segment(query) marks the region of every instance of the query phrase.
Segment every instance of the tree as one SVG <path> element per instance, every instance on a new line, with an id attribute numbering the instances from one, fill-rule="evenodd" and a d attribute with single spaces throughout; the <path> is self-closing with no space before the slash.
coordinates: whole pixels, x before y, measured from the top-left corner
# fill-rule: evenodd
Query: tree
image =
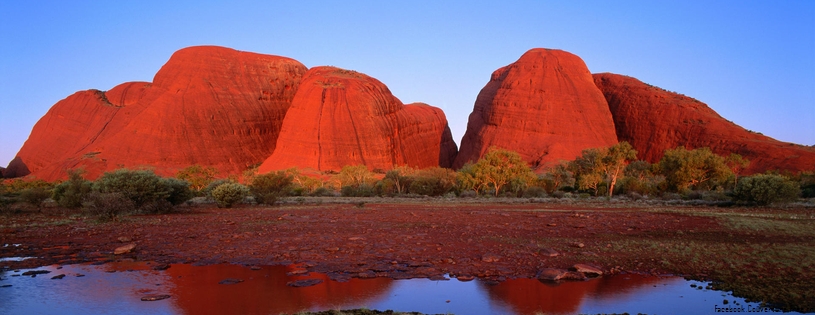
<path id="1" fill-rule="evenodd" d="M 341 186 L 361 187 L 364 184 L 371 184 L 374 180 L 374 174 L 368 170 L 367 166 L 363 165 L 358 165 L 354 166 L 344 166 L 339 173 L 337 178 L 339 179 Z"/>
<path id="2" fill-rule="evenodd" d="M 440 196 L 449 192 L 455 188 L 457 179 L 457 175 L 455 171 L 445 168 L 437 167 L 433 167 L 423 170 L 417 171 L 415 177 L 411 179 L 411 183 L 409 187 L 410 192 L 422 195 L 435 196 Z"/>
<path id="3" fill-rule="evenodd" d="M 498 196 L 502 188 L 514 181 L 510 188 L 515 192 L 522 191 L 536 178 L 529 166 L 518 153 L 508 150 L 502 149 L 495 147 L 490 147 L 485 155 L 470 167 L 461 168 L 465 172 L 464 180 L 477 191 L 482 191 L 489 188 L 493 189 L 496 196 Z"/>
<path id="4" fill-rule="evenodd" d="M 545 190 L 550 194 L 560 189 L 561 187 L 574 185 L 575 180 L 572 172 L 570 171 L 566 162 L 562 162 L 547 170 L 543 175 L 539 176 L 539 180 L 545 183 L 544 186 Z"/>
<path id="5" fill-rule="evenodd" d="M 68 180 L 57 185 L 52 192 L 52 198 L 62 207 L 74 209 L 82 207 L 82 200 L 91 193 L 92 187 L 92 183 L 83 177 L 84 169 L 67 170 L 69 176 Z"/>
<path id="6" fill-rule="evenodd" d="M 412 182 L 417 171 L 409 166 L 399 166 L 387 171 L 384 179 L 390 180 L 393 184 L 398 194 L 406 193 Z"/>
<path id="7" fill-rule="evenodd" d="M 622 141 L 606 150 L 606 153 L 602 160 L 602 166 L 608 186 L 608 196 L 611 197 L 618 178 L 623 176 L 625 167 L 633 160 L 636 159 L 637 152 L 628 142 Z"/>
<path id="8" fill-rule="evenodd" d="M 725 163 L 725 159 L 722 157 L 713 153 L 709 148 L 700 148 L 692 150 L 688 150 L 681 146 L 674 149 L 666 150 L 663 158 L 659 161 L 658 166 L 659 171 L 665 176 L 668 188 L 674 191 L 685 191 L 691 189 L 698 189 L 709 188 L 724 182 L 732 173 Z"/>
<path id="9" fill-rule="evenodd" d="M 750 165 L 750 161 L 738 154 L 732 153 L 725 159 L 725 163 L 732 172 L 734 176 L 734 180 L 733 182 L 734 188 L 738 183 L 740 173 Z"/>
<path id="10" fill-rule="evenodd" d="M 294 176 L 285 171 L 279 171 L 255 176 L 249 189 L 254 198 L 257 203 L 272 205 L 276 202 L 278 197 L 286 195 L 291 187 L 294 179 Z"/>
<path id="11" fill-rule="evenodd" d="M 603 149 L 597 148 L 591 148 L 582 150 L 581 155 L 571 162 L 569 167 L 575 175 L 577 187 L 582 190 L 590 189 L 594 191 L 596 196 L 598 193 L 598 185 L 603 182 L 604 173 L 603 164 L 603 160 L 605 157 L 605 153 Z"/>
<path id="12" fill-rule="evenodd" d="M 195 165 L 189 166 L 177 172 L 176 178 L 189 182 L 191 188 L 198 192 L 199 192 L 208 186 L 215 178 L 215 176 L 220 172 L 214 167 L 205 167 L 197 164 Z"/>

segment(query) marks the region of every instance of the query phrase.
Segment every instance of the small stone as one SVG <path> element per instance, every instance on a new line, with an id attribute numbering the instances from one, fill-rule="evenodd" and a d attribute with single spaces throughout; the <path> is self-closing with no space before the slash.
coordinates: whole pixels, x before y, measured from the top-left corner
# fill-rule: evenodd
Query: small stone
<path id="1" fill-rule="evenodd" d="M 122 243 L 126 243 L 131 242 L 131 238 L 123 236 L 116 239 L 118 240 L 118 241 Z"/>
<path id="2" fill-rule="evenodd" d="M 338 247 L 329 247 L 331 248 L 326 248 L 325 251 L 332 252 L 340 251 Z"/>
<path id="3" fill-rule="evenodd" d="M 166 270 L 170 268 L 171 266 L 168 264 L 160 264 L 154 267 L 153 266 L 153 270 L 157 270 L 161 271 L 162 270 Z"/>
<path id="4" fill-rule="evenodd" d="M 365 240 L 365 238 L 363 237 L 351 237 L 349 238 L 348 239 L 348 240 L 353 241 Z"/>
<path id="5" fill-rule="evenodd" d="M 548 223 L 547 226 L 551 227 L 555 227 L 558 225 L 555 223 Z"/>
<path id="6" fill-rule="evenodd" d="M 553 249 L 549 248 L 545 248 L 540 251 L 541 255 L 547 257 L 555 257 L 560 255 L 558 252 Z"/>
<path id="7" fill-rule="evenodd" d="M 578 272 L 571 271 L 567 272 L 562 276 L 560 280 L 575 280 L 579 281 L 584 280 L 587 278 L 584 274 L 579 272 Z"/>
<path id="8" fill-rule="evenodd" d="M 52 271 L 44 270 L 31 270 L 23 273 L 21 274 L 24 276 L 35 276 L 39 274 L 46 274 L 51 272 Z"/>
<path id="9" fill-rule="evenodd" d="M 262 270 L 262 268 L 258 266 L 252 266 L 251 265 L 250 270 L 259 271 L 257 270 Z"/>
<path id="10" fill-rule="evenodd" d="M 114 255 L 119 255 L 131 252 L 136 246 L 135 242 L 130 244 L 119 247 L 114 250 Z"/>
<path id="11" fill-rule="evenodd" d="M 593 266 L 584 264 L 575 264 L 571 269 L 577 272 L 583 273 L 587 276 L 594 277 L 599 276 L 603 274 L 602 270 Z"/>
<path id="12" fill-rule="evenodd" d="M 471 281 L 475 279 L 475 277 L 471 275 L 460 275 L 455 278 L 458 280 L 464 282 Z"/>
<path id="13" fill-rule="evenodd" d="M 500 260 L 500 256 L 499 256 L 492 254 L 487 254 L 483 255 L 481 260 L 484 262 L 490 263 L 497 262 Z"/>
<path id="14" fill-rule="evenodd" d="M 222 280 L 218 283 L 221 284 L 228 285 L 242 283 L 240 282 L 244 282 L 244 280 L 235 278 L 229 278 Z"/>
<path id="15" fill-rule="evenodd" d="M 319 279 L 305 279 L 303 280 L 290 281 L 285 285 L 292 287 L 304 287 L 313 286 L 319 284 L 323 282 L 323 280 Z"/>
<path id="16" fill-rule="evenodd" d="M 63 274 L 58 275 L 54 276 L 50 279 L 62 279 L 67 275 Z"/>
<path id="17" fill-rule="evenodd" d="M 570 246 L 578 248 L 582 248 L 586 246 L 584 244 L 579 242 L 575 242 L 575 243 L 570 244 Z"/>
<path id="18" fill-rule="evenodd" d="M 545 268 L 540 271 L 538 275 L 538 279 L 542 280 L 553 281 L 558 281 L 562 279 L 567 276 L 568 271 L 567 270 L 551 268 Z"/>
<path id="19" fill-rule="evenodd" d="M 149 295 L 147 296 L 141 297 L 141 301 L 155 301 L 167 299 L 171 297 L 170 295 Z"/>

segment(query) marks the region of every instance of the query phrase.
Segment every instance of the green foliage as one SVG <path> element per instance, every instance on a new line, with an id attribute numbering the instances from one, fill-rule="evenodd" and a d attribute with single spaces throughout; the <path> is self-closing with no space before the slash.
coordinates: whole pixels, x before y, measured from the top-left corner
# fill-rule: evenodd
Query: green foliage
<path id="1" fill-rule="evenodd" d="M 212 197 L 212 191 L 219 186 L 226 183 L 235 183 L 235 181 L 228 179 L 218 179 L 213 181 L 206 187 L 201 191 L 201 194 L 205 196 Z"/>
<path id="2" fill-rule="evenodd" d="M 573 173 L 568 169 L 568 164 L 562 162 L 545 171 L 543 174 L 538 177 L 538 185 L 544 189 L 546 193 L 551 194 L 560 189 L 566 186 L 570 186 L 574 185 L 575 181 Z"/>
<path id="3" fill-rule="evenodd" d="M 364 183 L 357 186 L 343 186 L 341 189 L 341 195 L 344 197 L 371 197 L 376 195 L 376 191 L 374 187 L 368 184 Z"/>
<path id="4" fill-rule="evenodd" d="M 187 181 L 171 178 L 162 178 L 148 170 L 136 170 L 120 169 L 112 172 L 107 172 L 93 183 L 93 191 L 103 194 L 117 193 L 131 201 L 135 209 L 149 213 L 162 213 L 171 211 L 174 206 L 185 202 L 194 196 Z M 100 200 L 107 200 L 114 197 L 99 195 Z"/>
<path id="5" fill-rule="evenodd" d="M 48 190 L 53 188 L 52 184 L 39 179 L 33 180 L 26 180 L 18 178 L 6 182 L 4 190 L 6 194 L 16 195 L 23 191 L 23 190 L 35 188 L 42 188 Z"/>
<path id="6" fill-rule="evenodd" d="M 72 170 L 67 172 L 69 176 L 68 180 L 61 183 L 54 187 L 52 193 L 52 197 L 59 206 L 72 209 L 76 209 L 82 207 L 83 199 L 91 193 L 92 189 L 92 183 L 84 178 L 81 174 L 85 173 L 81 170 Z"/>
<path id="7" fill-rule="evenodd" d="M 22 191 L 20 193 L 19 199 L 27 203 L 40 209 L 44 201 L 50 197 L 52 193 L 51 191 L 41 187 L 36 187 L 32 188 L 29 188 Z"/>
<path id="8" fill-rule="evenodd" d="M 750 165 L 750 161 L 738 154 L 732 153 L 726 158 L 725 157 L 725 162 L 726 166 L 730 169 L 733 174 L 733 188 L 737 185 L 740 173 Z"/>
<path id="9" fill-rule="evenodd" d="M 588 190 L 593 190 L 598 196 L 601 184 L 607 189 L 607 196 L 612 196 L 618 180 L 623 177 L 625 169 L 629 162 L 635 159 L 637 153 L 628 142 L 624 141 L 608 148 L 595 148 L 583 150 L 582 154 L 573 161 L 570 165 L 570 169 L 574 172 L 579 189 Z"/>
<path id="10" fill-rule="evenodd" d="M 491 147 L 485 155 L 474 164 L 465 165 L 459 172 L 457 179 L 461 190 L 474 190 L 480 193 L 491 191 L 497 196 L 504 189 L 512 193 L 517 194 L 526 189 L 536 178 L 529 166 L 521 157 L 518 153 L 511 151 L 495 147 Z"/>
<path id="11" fill-rule="evenodd" d="M 800 197 L 807 198 L 815 198 L 815 172 L 802 172 L 799 177 L 800 177 L 800 182 L 799 184 L 802 192 Z"/>
<path id="12" fill-rule="evenodd" d="M 797 183 L 781 175 L 769 174 L 760 174 L 742 178 L 735 187 L 734 194 L 736 200 L 755 203 L 759 205 L 768 205 L 774 203 L 781 203 L 795 201 L 801 193 L 800 189 Z"/>
<path id="13" fill-rule="evenodd" d="M 692 150 L 688 150 L 683 147 L 677 147 L 679 148 L 666 150 L 663 158 L 659 161 L 658 168 L 661 174 L 665 176 L 668 190 L 677 192 L 681 192 L 691 190 L 709 190 L 724 183 L 732 174 L 732 170 L 728 168 L 723 157 L 715 154 L 708 148 L 701 148 Z"/>
<path id="14" fill-rule="evenodd" d="M 655 174 L 654 171 L 654 166 L 646 161 L 639 160 L 630 163 L 625 169 L 624 173 L 625 175 L 620 181 L 618 188 L 618 192 L 630 195 L 637 194 L 637 199 L 643 195 L 656 195 L 662 190 L 660 186 L 664 184 L 664 176 Z"/>
<path id="15" fill-rule="evenodd" d="M 449 169 L 438 167 L 434 167 L 418 171 L 417 171 L 412 179 L 407 181 L 411 182 L 408 191 L 416 194 L 430 196 L 441 196 L 453 190 L 456 186 L 457 175 L 455 171 Z"/>
<path id="16" fill-rule="evenodd" d="M 310 196 L 321 197 L 332 197 L 336 195 L 336 191 L 333 190 L 327 187 L 318 187 L 309 194 Z"/>
<path id="17" fill-rule="evenodd" d="M 96 191 L 93 191 L 86 197 L 83 203 L 83 210 L 88 214 L 96 217 L 101 221 L 108 221 L 115 220 L 120 216 L 136 210 L 136 208 L 133 201 L 120 192 L 112 192 L 104 193 Z"/>
<path id="18" fill-rule="evenodd" d="M 284 171 L 278 171 L 256 176 L 249 188 L 257 203 L 262 204 L 272 205 L 276 202 L 278 198 L 287 195 L 293 184 L 294 176 Z"/>
<path id="19" fill-rule="evenodd" d="M 357 165 L 355 166 L 344 166 L 341 170 L 337 177 L 342 187 L 348 186 L 355 187 L 359 187 L 363 185 L 371 185 L 375 182 L 374 174 L 364 165 Z"/>
<path id="20" fill-rule="evenodd" d="M 249 188 L 241 184 L 232 182 L 226 182 L 214 188 L 211 192 L 213 198 L 219 207 L 227 208 L 231 208 L 234 204 L 242 202 L 246 196 L 250 194 Z"/>
<path id="21" fill-rule="evenodd" d="M 196 164 L 196 165 L 189 166 L 177 172 L 176 177 L 189 183 L 189 187 L 197 192 L 201 192 L 205 188 L 215 179 L 215 176 L 220 172 L 214 167 L 205 167 Z"/>
<path id="22" fill-rule="evenodd" d="M 189 182 L 180 179 L 172 178 L 163 178 L 162 181 L 164 185 L 170 188 L 170 194 L 166 199 L 172 206 L 179 205 L 193 198 L 194 194 L 190 187 Z"/>

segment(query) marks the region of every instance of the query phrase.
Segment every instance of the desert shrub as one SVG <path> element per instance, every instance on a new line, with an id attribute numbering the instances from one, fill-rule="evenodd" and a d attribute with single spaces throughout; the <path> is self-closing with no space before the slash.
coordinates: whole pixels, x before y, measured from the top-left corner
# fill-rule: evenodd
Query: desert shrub
<path id="1" fill-rule="evenodd" d="M 667 193 L 662 194 L 661 198 L 664 200 L 681 200 L 682 198 L 682 196 L 680 194 L 671 192 L 667 192 Z"/>
<path id="2" fill-rule="evenodd" d="M 459 195 L 460 198 L 474 198 L 478 196 L 477 192 L 473 190 L 464 190 L 466 191 L 462 191 Z"/>
<path id="3" fill-rule="evenodd" d="M 336 192 L 333 190 L 327 187 L 319 187 L 313 190 L 310 194 L 310 196 L 321 197 L 331 197 L 336 196 Z"/>
<path id="4" fill-rule="evenodd" d="M 118 192 L 112 192 L 104 193 L 95 191 L 88 194 L 83 203 L 83 210 L 88 214 L 96 217 L 101 221 L 108 221 L 115 220 L 120 216 L 133 211 L 136 209 L 134 202 L 122 193 Z"/>
<path id="5" fill-rule="evenodd" d="M 249 187 L 251 193 L 257 203 L 262 204 L 272 205 L 276 202 L 278 198 L 289 194 L 294 177 L 291 175 L 283 171 L 279 171 L 255 176 L 252 183 Z"/>
<path id="6" fill-rule="evenodd" d="M 230 208 L 235 204 L 243 201 L 246 196 L 250 194 L 249 188 L 241 184 L 229 182 L 227 183 L 223 183 L 212 190 L 211 195 L 219 207 Z"/>
<path id="7" fill-rule="evenodd" d="M 346 186 L 359 187 L 363 185 L 371 185 L 375 182 L 374 175 L 365 165 L 356 165 L 354 166 L 344 166 L 341 170 L 337 177 L 339 181 L 341 186 Z"/>
<path id="8" fill-rule="evenodd" d="M 399 193 L 397 187 L 395 183 L 392 179 L 388 178 L 384 178 L 383 180 L 377 181 L 374 187 L 375 194 L 379 196 L 386 196 L 393 197 Z"/>
<path id="9" fill-rule="evenodd" d="M 567 193 L 563 191 L 557 190 L 559 191 L 555 191 L 552 193 L 552 197 L 559 199 L 563 198 L 565 197 Z"/>
<path id="10" fill-rule="evenodd" d="M 454 181 L 445 180 L 444 178 L 425 176 L 413 179 L 409 187 L 409 192 L 416 194 L 430 196 L 441 196 L 452 190 L 454 187 Z M 456 176 L 454 172 L 452 176 Z"/>
<path id="11" fill-rule="evenodd" d="M 341 195 L 344 197 L 371 197 L 376 195 L 374 187 L 370 185 L 366 184 L 362 184 L 358 186 L 343 186 L 341 189 Z"/>
<path id="12" fill-rule="evenodd" d="M 815 198 L 815 173 L 811 172 L 804 172 L 800 174 L 800 181 L 799 185 L 801 190 L 801 198 Z"/>
<path id="13" fill-rule="evenodd" d="M 39 187 L 29 188 L 22 191 L 20 193 L 19 199 L 27 203 L 40 209 L 44 201 L 51 196 L 52 192 L 43 188 Z"/>
<path id="14" fill-rule="evenodd" d="M 164 185 L 170 188 L 170 194 L 166 199 L 172 206 L 179 205 L 193 198 L 194 194 L 190 186 L 189 182 L 182 180 L 174 178 L 163 178 L 162 181 Z"/>
<path id="15" fill-rule="evenodd" d="M 144 206 L 162 200 L 167 200 L 170 196 L 173 190 L 159 176 L 148 170 L 137 170 L 119 169 L 112 172 L 107 172 L 95 181 L 93 185 L 94 190 L 103 193 L 120 193 L 124 196 L 132 201 L 136 209 L 140 209 Z"/>
<path id="16" fill-rule="evenodd" d="M 211 192 L 216 188 L 221 185 L 228 183 L 234 183 L 234 181 L 227 179 L 218 179 L 209 183 L 201 192 L 202 196 L 212 197 Z"/>
<path id="17" fill-rule="evenodd" d="M 769 174 L 760 174 L 747 177 L 742 177 L 739 181 L 734 190 L 734 194 L 735 200 L 740 201 L 754 203 L 760 205 L 768 205 L 774 203 L 782 203 L 794 201 L 800 196 L 800 189 L 797 183 L 781 175 Z"/>
<path id="18" fill-rule="evenodd" d="M 542 198 L 547 196 L 547 193 L 545 188 L 537 186 L 533 186 L 526 189 L 523 194 L 523 197 L 528 198 Z"/>
<path id="19" fill-rule="evenodd" d="M 89 181 L 83 178 L 81 170 L 68 171 L 69 179 L 55 186 L 52 192 L 52 197 L 59 206 L 72 209 L 77 209 L 83 206 L 82 205 L 83 200 L 92 190 L 92 183 Z"/>

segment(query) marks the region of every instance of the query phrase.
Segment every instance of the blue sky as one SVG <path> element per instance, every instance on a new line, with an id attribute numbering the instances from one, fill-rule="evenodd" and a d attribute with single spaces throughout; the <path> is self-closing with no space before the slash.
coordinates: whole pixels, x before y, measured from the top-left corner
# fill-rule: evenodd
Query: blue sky
<path id="1" fill-rule="evenodd" d="M 645 82 L 702 100 L 724 117 L 744 127 L 784 141 L 815 145 L 815 1 L 352 1 L 21 1 L 1 0 L 0 5 L 0 165 L 6 165 L 21 147 L 36 122 L 54 103 L 79 90 L 94 89 L 106 90 L 126 81 L 151 81 L 157 70 L 180 48 L 196 45 L 220 45 L 246 51 L 292 57 L 308 66 L 331 65 L 363 72 L 384 82 L 403 103 L 424 102 L 444 109 L 456 142 L 462 137 L 476 97 L 495 69 L 513 62 L 529 49 L 539 47 L 563 49 L 582 57 L 592 73 L 610 72 L 632 76 Z"/>

